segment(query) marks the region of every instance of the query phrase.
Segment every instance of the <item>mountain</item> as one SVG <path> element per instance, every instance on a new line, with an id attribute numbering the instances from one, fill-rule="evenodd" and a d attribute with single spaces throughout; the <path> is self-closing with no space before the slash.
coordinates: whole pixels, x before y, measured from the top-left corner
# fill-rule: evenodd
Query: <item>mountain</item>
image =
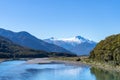
<path id="1" fill-rule="evenodd" d="M 47 56 L 48 53 L 44 51 L 39 51 L 31 49 L 26 48 L 13 43 L 13 42 L 6 38 L 0 36 L 0 58 L 10 58 L 23 57 L 47 57 L 48 55 Z"/>
<path id="2" fill-rule="evenodd" d="M 45 42 L 44 41 L 37 38 L 29 33 L 24 31 L 20 32 L 13 32 L 9 30 L 7 30 L 0 28 L 0 36 L 2 36 L 9 39 L 15 43 L 25 47 L 31 48 L 37 50 L 43 50 L 49 52 L 62 52 L 69 53 L 71 52 L 63 48 L 56 45 Z"/>
<path id="3" fill-rule="evenodd" d="M 94 49 L 93 51 L 92 49 L 92 51 L 89 58 L 96 61 L 109 63 L 115 65 L 120 65 L 120 34 L 116 34 L 118 35 L 113 35 L 108 37 L 104 40 L 100 41 Z"/>
<path id="4" fill-rule="evenodd" d="M 96 46 L 96 42 L 86 39 L 85 38 L 80 36 L 75 36 L 77 37 L 70 38 L 60 39 L 56 39 L 53 37 L 52 37 L 48 39 L 45 39 L 43 40 L 49 43 L 57 45 L 62 47 L 78 55 L 89 55 L 90 51 Z"/>
<path id="5" fill-rule="evenodd" d="M 64 56 L 70 56 L 68 57 L 72 56 L 76 56 L 76 55 L 65 53 L 57 53 L 53 52 L 55 53 L 51 52 L 52 53 L 38 50 L 35 50 L 23 47 L 13 43 L 13 42 L 6 38 L 0 36 L 0 58 L 15 58 L 13 59 L 18 58 L 28 58 L 26 57 L 30 58 L 34 58 L 38 57 L 36 58 L 45 57 L 49 57 Z"/>

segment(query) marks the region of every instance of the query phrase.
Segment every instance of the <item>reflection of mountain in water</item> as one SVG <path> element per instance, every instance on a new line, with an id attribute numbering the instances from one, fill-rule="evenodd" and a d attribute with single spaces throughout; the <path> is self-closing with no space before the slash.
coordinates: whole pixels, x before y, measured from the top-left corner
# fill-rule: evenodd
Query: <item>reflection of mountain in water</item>
<path id="1" fill-rule="evenodd" d="M 91 68 L 91 73 L 95 75 L 96 76 L 96 80 L 120 80 L 120 73 L 116 72 L 112 72 L 101 70 L 103 69 Z"/>

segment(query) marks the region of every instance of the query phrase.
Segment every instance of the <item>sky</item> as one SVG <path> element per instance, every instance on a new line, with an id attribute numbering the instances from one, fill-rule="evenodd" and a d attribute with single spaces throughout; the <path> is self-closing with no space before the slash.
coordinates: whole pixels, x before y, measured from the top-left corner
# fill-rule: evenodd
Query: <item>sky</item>
<path id="1" fill-rule="evenodd" d="M 110 35 L 120 33 L 120 0 L 0 0 L 0 28 L 2 28 L 10 30 L 17 32 L 22 31 L 26 31 L 41 39 L 44 39 L 52 37 L 59 38 L 68 38 L 80 35 L 84 37 L 98 42 L 99 41 Z"/>

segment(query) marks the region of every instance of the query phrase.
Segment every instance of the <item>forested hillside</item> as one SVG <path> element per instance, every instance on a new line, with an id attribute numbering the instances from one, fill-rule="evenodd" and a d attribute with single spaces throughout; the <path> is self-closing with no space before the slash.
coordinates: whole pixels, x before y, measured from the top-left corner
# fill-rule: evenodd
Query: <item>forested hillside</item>
<path id="1" fill-rule="evenodd" d="M 90 59 L 97 60 L 95 61 L 107 62 L 111 64 L 118 65 L 120 65 L 120 34 L 116 34 L 118 35 L 113 35 L 108 37 L 104 40 L 100 41 L 100 44 L 99 42 L 93 51 L 92 51 L 90 55 Z"/>

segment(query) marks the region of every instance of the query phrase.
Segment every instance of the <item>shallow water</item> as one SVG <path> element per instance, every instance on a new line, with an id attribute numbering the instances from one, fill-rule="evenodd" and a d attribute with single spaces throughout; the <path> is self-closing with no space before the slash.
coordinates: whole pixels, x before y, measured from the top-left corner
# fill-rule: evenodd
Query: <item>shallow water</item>
<path id="1" fill-rule="evenodd" d="M 88 67 L 89 66 L 80 66 L 60 64 L 26 64 L 25 61 L 9 61 L 1 63 L 0 64 L 0 80 L 120 80 L 119 74 L 117 75 L 116 76 L 114 72 L 114 75 L 110 73 L 97 69 Z"/>

